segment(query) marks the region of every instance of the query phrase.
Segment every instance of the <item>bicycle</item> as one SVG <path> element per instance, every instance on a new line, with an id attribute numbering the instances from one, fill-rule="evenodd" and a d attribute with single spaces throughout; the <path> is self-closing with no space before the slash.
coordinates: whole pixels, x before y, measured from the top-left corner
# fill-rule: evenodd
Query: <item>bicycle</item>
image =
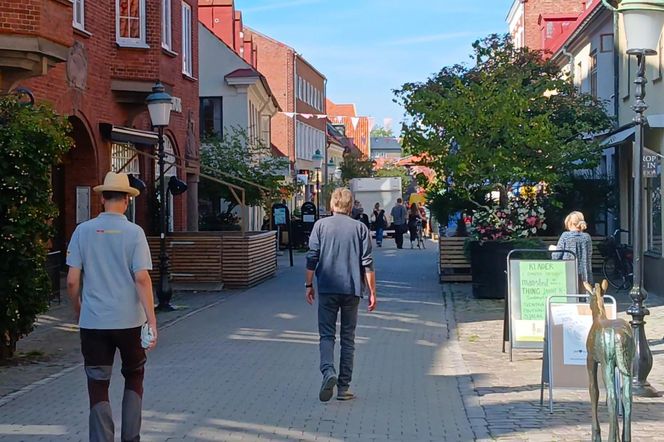
<path id="1" fill-rule="evenodd" d="M 422 249 L 426 249 L 425 244 L 423 232 L 423 223 L 421 219 L 417 219 L 417 244 L 419 249 L 420 245 Z"/>
<path id="2" fill-rule="evenodd" d="M 599 250 L 604 257 L 602 268 L 603 275 L 610 285 L 617 289 L 631 290 L 633 283 L 633 252 L 628 246 L 620 242 L 620 233 L 630 233 L 622 229 L 616 229 L 614 233 L 610 236 L 600 245 Z"/>

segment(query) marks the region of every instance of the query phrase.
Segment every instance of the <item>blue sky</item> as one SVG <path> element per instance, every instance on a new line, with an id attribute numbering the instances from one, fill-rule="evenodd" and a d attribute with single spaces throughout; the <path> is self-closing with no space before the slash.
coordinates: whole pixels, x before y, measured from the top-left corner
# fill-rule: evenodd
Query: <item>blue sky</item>
<path id="1" fill-rule="evenodd" d="M 243 12 L 243 20 L 246 25 L 292 46 L 328 78 L 328 97 L 338 103 L 355 102 L 359 114 L 374 117 L 377 125 L 381 125 L 385 117 L 392 117 L 395 131 L 404 111 L 391 100 L 395 97 L 391 91 L 406 82 L 423 80 L 447 65 L 468 61 L 472 42 L 492 32 L 504 33 L 508 30 L 504 19 L 513 0 L 273 0 L 236 0 L 236 8 Z"/>

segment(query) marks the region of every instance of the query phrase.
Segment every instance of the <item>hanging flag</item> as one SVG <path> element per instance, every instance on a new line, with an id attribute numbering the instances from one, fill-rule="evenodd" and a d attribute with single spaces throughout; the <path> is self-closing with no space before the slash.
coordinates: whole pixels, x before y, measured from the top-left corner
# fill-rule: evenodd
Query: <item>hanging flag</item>
<path id="1" fill-rule="evenodd" d="M 293 118 L 295 115 L 295 113 L 291 112 L 283 112 L 283 114 L 289 118 Z"/>
<path id="2" fill-rule="evenodd" d="M 335 117 L 336 124 L 337 123 L 343 123 L 343 118 L 342 116 L 339 116 Z"/>
<path id="3" fill-rule="evenodd" d="M 328 116 L 324 114 L 318 114 L 317 113 L 316 118 L 321 119 L 326 119 Z"/>
<path id="4" fill-rule="evenodd" d="M 373 128 L 375 123 L 375 119 L 372 117 L 368 117 L 368 129 L 370 133 Z"/>
<path id="5" fill-rule="evenodd" d="M 353 129 L 356 129 L 360 119 L 359 117 L 351 117 L 351 123 L 353 127 Z"/>
<path id="6" fill-rule="evenodd" d="M 299 115 L 306 119 L 312 118 L 313 116 L 312 114 L 308 114 L 303 113 L 299 114 Z"/>

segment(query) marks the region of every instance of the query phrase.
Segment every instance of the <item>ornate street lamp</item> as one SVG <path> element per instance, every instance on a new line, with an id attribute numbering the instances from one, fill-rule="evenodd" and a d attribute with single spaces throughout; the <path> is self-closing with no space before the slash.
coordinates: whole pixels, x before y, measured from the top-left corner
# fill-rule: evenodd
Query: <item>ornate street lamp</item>
<path id="1" fill-rule="evenodd" d="M 630 292 L 632 303 L 626 312 L 633 317 L 631 322 L 636 345 L 636 354 L 633 364 L 633 390 L 636 395 L 648 397 L 660 395 L 647 381 L 647 377 L 652 367 L 652 355 L 645 333 L 645 316 L 650 315 L 645 303 L 647 296 L 642 287 L 643 281 L 643 224 L 641 200 L 642 196 L 642 157 L 644 146 L 644 131 L 647 121 L 644 115 L 647 108 L 645 101 L 645 86 L 647 82 L 645 77 L 646 57 L 657 54 L 658 44 L 664 24 L 664 0 L 622 0 L 617 8 L 623 18 L 628 56 L 635 55 L 637 62 L 637 73 L 635 81 L 635 100 L 632 108 L 636 114 L 634 118 L 636 125 L 635 140 L 632 157 L 633 193 L 633 221 L 632 226 L 633 264 L 633 286 Z"/>
<path id="2" fill-rule="evenodd" d="M 318 216 L 320 216 L 320 172 L 322 167 L 322 163 L 324 158 L 318 148 L 312 156 L 312 160 L 314 164 L 316 173 L 316 204 Z"/>
<path id="3" fill-rule="evenodd" d="M 165 236 L 168 229 L 166 213 L 166 185 L 164 173 L 165 160 L 164 141 L 164 128 L 168 126 L 172 107 L 172 97 L 165 90 L 164 86 L 158 81 L 152 88 L 152 93 L 146 98 L 146 102 L 153 127 L 158 128 L 158 155 L 159 177 L 159 190 L 160 208 L 159 212 L 160 222 L 159 282 L 157 289 L 158 304 L 156 309 L 162 311 L 171 311 L 175 309 L 170 303 L 172 296 L 172 289 L 170 285 L 169 274 L 169 258 L 166 251 Z"/>

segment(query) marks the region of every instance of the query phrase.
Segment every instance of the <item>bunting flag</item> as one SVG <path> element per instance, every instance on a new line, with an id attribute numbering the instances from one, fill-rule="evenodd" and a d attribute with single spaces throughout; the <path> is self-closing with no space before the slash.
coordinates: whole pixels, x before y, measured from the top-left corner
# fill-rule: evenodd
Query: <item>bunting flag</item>
<path id="1" fill-rule="evenodd" d="M 370 133 L 375 124 L 375 119 L 372 117 L 368 117 L 368 129 Z"/>
<path id="2" fill-rule="evenodd" d="M 324 114 L 319 114 L 315 115 L 316 118 L 321 119 L 327 119 L 328 117 L 328 115 Z"/>
<path id="3" fill-rule="evenodd" d="M 295 115 L 295 113 L 291 112 L 283 112 L 283 114 L 289 118 L 293 118 Z"/>
<path id="4" fill-rule="evenodd" d="M 313 116 L 312 114 L 308 114 L 303 113 L 299 114 L 299 115 L 306 119 L 312 118 Z"/>
<path id="5" fill-rule="evenodd" d="M 353 129 L 357 129 L 357 126 L 359 122 L 360 118 L 358 117 L 351 117 L 351 123 L 353 127 Z"/>
<path id="6" fill-rule="evenodd" d="M 343 121 L 344 117 L 340 116 L 339 116 L 335 117 L 336 124 L 337 123 L 343 123 Z"/>

